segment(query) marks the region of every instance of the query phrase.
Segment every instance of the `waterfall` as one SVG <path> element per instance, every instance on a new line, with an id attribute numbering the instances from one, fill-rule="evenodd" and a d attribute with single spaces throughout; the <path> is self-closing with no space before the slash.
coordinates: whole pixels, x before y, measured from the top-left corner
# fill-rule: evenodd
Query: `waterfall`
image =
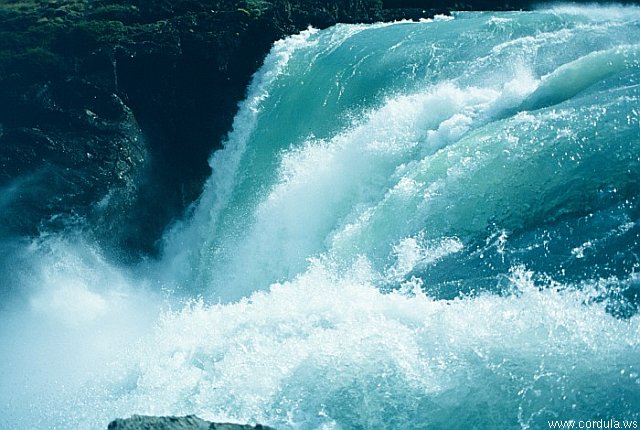
<path id="1" fill-rule="evenodd" d="M 546 428 L 552 420 L 640 420 L 640 318 L 637 311 L 640 285 L 640 8 L 560 6 L 535 12 L 463 13 L 422 21 L 335 26 L 321 31 L 311 29 L 276 43 L 249 88 L 223 148 L 209 158 L 213 173 L 200 197 L 183 219 L 166 228 L 161 258 L 128 267 L 106 258 L 78 232 L 2 244 L 2 266 L 8 277 L 0 334 L 0 381 L 14 388 L 0 393 L 0 428 L 105 428 L 109 419 L 134 414 L 196 414 L 208 420 L 264 423 L 281 429 L 478 428 Z"/>

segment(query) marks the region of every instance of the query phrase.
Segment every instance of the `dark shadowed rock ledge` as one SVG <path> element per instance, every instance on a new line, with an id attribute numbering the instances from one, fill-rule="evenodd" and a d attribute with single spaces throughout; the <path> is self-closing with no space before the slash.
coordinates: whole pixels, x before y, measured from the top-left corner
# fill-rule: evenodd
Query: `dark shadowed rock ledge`
<path id="1" fill-rule="evenodd" d="M 193 415 L 182 417 L 164 417 L 142 416 L 135 415 L 127 419 L 117 419 L 111 422 L 108 426 L 108 430 L 275 430 L 271 427 L 260 425 L 246 425 L 226 423 L 212 423 L 201 419 Z"/>

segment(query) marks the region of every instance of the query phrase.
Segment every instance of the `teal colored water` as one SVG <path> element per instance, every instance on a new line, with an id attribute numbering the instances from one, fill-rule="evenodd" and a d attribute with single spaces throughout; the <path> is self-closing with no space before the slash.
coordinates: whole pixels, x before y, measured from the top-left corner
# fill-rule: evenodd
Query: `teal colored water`
<path id="1" fill-rule="evenodd" d="M 205 419 L 265 423 L 281 429 L 549 428 L 549 420 L 640 420 L 640 274 L 640 9 L 632 7 L 563 7 L 535 12 L 462 13 L 429 21 L 336 26 L 322 31 L 311 29 L 276 44 L 247 92 L 223 150 L 211 155 L 212 176 L 186 218 L 167 229 L 162 259 L 126 268 L 107 260 L 81 236 L 48 236 L 11 250 L 25 294 L 3 318 L 0 379 L 16 389 L 0 393 L 0 428 L 105 428 L 109 419 L 134 414 L 197 414 Z"/>

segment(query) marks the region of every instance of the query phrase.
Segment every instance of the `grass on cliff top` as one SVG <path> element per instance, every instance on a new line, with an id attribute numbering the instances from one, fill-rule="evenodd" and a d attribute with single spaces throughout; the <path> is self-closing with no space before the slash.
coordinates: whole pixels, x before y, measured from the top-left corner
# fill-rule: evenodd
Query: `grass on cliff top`
<path id="1" fill-rule="evenodd" d="M 6 10 L 21 12 L 36 11 L 40 6 L 41 2 L 37 1 L 20 1 L 4 0 L 0 0 L 0 7 Z"/>

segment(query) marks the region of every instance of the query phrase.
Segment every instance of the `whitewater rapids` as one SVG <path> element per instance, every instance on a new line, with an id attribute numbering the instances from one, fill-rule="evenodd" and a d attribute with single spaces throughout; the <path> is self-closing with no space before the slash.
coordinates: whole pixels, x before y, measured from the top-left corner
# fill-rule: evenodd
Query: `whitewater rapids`
<path id="1" fill-rule="evenodd" d="M 636 7 L 557 7 L 533 12 L 465 13 L 423 21 L 337 26 L 321 31 L 311 29 L 276 43 L 249 88 L 224 147 L 210 158 L 213 173 L 201 197 L 183 218 L 166 229 L 161 259 L 127 267 L 107 258 L 77 231 L 2 242 L 0 267 L 5 276 L 0 317 L 0 428 L 101 429 L 113 418 L 137 414 L 172 415 L 196 414 L 207 420 L 264 423 L 280 429 L 548 428 L 549 420 L 640 420 L 640 274 L 640 10 Z"/>

